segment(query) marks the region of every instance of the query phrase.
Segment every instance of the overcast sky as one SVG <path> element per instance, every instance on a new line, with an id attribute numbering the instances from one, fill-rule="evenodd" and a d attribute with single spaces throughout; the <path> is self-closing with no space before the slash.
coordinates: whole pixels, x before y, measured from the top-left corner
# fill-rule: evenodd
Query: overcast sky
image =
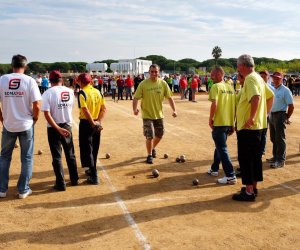
<path id="1" fill-rule="evenodd" d="M 29 61 L 53 62 L 64 61 L 68 62 L 75 61 L 93 62 L 97 60 L 112 59 L 129 59 L 154 54 L 164 56 L 169 59 L 179 60 L 185 58 L 191 58 L 201 61 L 212 58 L 211 51 L 214 46 L 221 46 L 223 58 L 235 58 L 242 54 L 246 53 L 256 57 L 270 57 L 285 60 L 300 58 L 300 0 L 294 0 L 159 0 L 108 0 L 22 0 L 18 1 L 0 0 L 0 25 L 1 29 L 0 52 L 0 63 L 9 63 L 13 54 L 19 53 L 27 56 Z"/>

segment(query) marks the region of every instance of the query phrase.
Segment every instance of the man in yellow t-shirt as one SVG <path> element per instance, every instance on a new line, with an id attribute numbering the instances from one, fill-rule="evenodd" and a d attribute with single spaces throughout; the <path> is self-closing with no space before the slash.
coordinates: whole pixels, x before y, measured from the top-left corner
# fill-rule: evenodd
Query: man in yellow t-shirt
<path id="1" fill-rule="evenodd" d="M 164 129 L 163 118 L 164 118 L 162 105 L 165 98 L 167 98 L 171 107 L 173 111 L 173 117 L 177 116 L 174 100 L 171 98 L 172 93 L 169 87 L 165 81 L 159 78 L 160 69 L 158 65 L 152 64 L 149 69 L 150 78 L 145 80 L 140 83 L 135 94 L 133 101 L 133 111 L 134 115 L 139 115 L 138 102 L 141 98 L 141 106 L 143 122 L 144 135 L 146 138 L 146 147 L 148 155 L 146 161 L 148 164 L 152 164 L 153 160 L 156 156 L 156 152 L 155 148 L 162 138 L 164 133 Z"/>
<path id="2" fill-rule="evenodd" d="M 101 133 L 102 127 L 101 123 L 103 119 L 106 109 L 105 104 L 105 100 L 99 90 L 95 88 L 90 84 L 92 80 L 90 75 L 86 73 L 83 73 L 78 76 L 78 82 L 80 85 L 81 89 L 78 94 L 78 104 L 80 109 L 80 113 L 79 117 L 80 121 L 79 126 L 79 138 L 80 156 L 82 167 L 86 167 L 90 168 L 85 172 L 88 176 L 87 182 L 94 185 L 98 185 L 99 181 L 96 167 L 98 151 L 99 151 Z"/>
<path id="3" fill-rule="evenodd" d="M 211 72 L 211 77 L 215 84 L 211 88 L 209 95 L 209 99 L 211 103 L 209 121 L 209 125 L 212 130 L 212 137 L 215 143 L 214 161 L 207 173 L 213 176 L 218 176 L 219 166 L 221 162 L 225 175 L 222 179 L 218 179 L 218 183 L 223 184 L 234 184 L 237 182 L 235 174 L 232 163 L 230 157 L 228 153 L 226 141 L 227 141 L 227 136 L 232 134 L 234 130 L 235 114 L 235 92 L 233 87 L 223 81 L 224 75 L 224 70 L 220 67 L 216 66 Z"/>
<path id="4" fill-rule="evenodd" d="M 267 127 L 267 114 L 271 105 L 270 103 L 274 94 L 269 92 L 263 79 L 255 71 L 255 66 L 253 58 L 249 55 L 241 55 L 237 61 L 237 67 L 238 71 L 245 79 L 243 90 L 241 94 L 240 99 L 237 105 L 236 117 L 237 123 L 238 153 L 238 159 L 242 174 L 242 183 L 247 187 L 243 187 L 240 192 L 233 195 L 233 200 L 242 201 L 255 201 L 255 197 L 257 194 L 257 182 L 263 181 L 262 163 L 261 144 L 262 133 L 263 129 Z"/>

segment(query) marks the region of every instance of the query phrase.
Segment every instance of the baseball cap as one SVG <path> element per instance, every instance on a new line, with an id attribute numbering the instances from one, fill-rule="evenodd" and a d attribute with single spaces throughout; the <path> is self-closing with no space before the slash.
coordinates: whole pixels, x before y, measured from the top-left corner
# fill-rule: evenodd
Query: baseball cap
<path id="1" fill-rule="evenodd" d="M 55 71 L 51 71 L 49 75 L 49 79 L 50 81 L 54 80 L 58 80 L 58 79 L 62 78 L 62 77 L 61 73 L 57 70 L 53 70 Z"/>
<path id="2" fill-rule="evenodd" d="M 279 72 L 275 72 L 270 76 L 273 77 L 274 77 L 282 79 L 283 78 L 283 74 Z"/>
<path id="3" fill-rule="evenodd" d="M 89 83 L 92 81 L 90 74 L 86 73 L 81 73 L 78 77 L 78 81 L 79 81 L 84 84 L 88 84 Z"/>

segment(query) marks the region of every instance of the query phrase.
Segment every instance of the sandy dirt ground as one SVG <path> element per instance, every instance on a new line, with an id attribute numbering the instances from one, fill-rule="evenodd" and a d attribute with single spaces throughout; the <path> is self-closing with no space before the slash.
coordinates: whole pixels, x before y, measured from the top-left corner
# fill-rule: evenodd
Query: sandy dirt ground
<path id="1" fill-rule="evenodd" d="M 197 104 L 174 97 L 178 112 L 178 117 L 173 119 L 169 105 L 164 103 L 166 134 L 157 149 L 158 157 L 151 166 L 145 163 L 146 153 L 141 118 L 132 115 L 131 101 L 114 102 L 107 96 L 107 113 L 103 126 L 98 165 L 101 184 L 97 186 L 86 185 L 84 170 L 80 164 L 78 142 L 78 108 L 74 109 L 74 124 L 73 129 L 80 180 L 80 185 L 75 187 L 67 186 L 66 192 L 57 192 L 53 190 L 54 178 L 46 132 L 46 123 L 42 113 L 35 129 L 34 175 L 30 184 L 34 194 L 23 200 L 18 199 L 16 185 L 20 170 L 20 148 L 14 150 L 10 173 L 8 196 L 0 200 L 0 249 L 300 249 L 300 155 L 299 151 L 300 135 L 300 97 L 295 98 L 295 111 L 292 117 L 292 123 L 287 129 L 287 157 L 286 166 L 281 169 L 270 169 L 265 159 L 271 157 L 271 144 L 268 137 L 267 151 L 264 157 L 264 180 L 259 186 L 259 195 L 254 203 L 240 203 L 232 200 L 231 196 L 241 188 L 241 180 L 235 185 L 220 185 L 216 183 L 217 178 L 206 174 L 213 158 L 214 145 L 208 125 L 209 105 L 206 95 L 197 95 Z M 228 140 L 229 151 L 235 167 L 238 167 L 236 135 L 234 134 Z M 175 158 L 183 153 L 188 160 L 184 163 L 176 163 Z M 160 173 L 159 178 L 151 178 L 151 172 L 155 167 Z M 192 186 L 193 178 L 198 178 L 201 183 L 197 186 Z M 112 155 L 110 159 L 104 159 L 108 152 Z M 42 155 L 36 154 L 39 149 L 44 150 Z M 170 154 L 168 159 L 162 158 L 165 153 Z M 66 179 L 69 183 L 68 172 L 65 168 Z M 219 176 L 223 176 L 222 170 Z"/>

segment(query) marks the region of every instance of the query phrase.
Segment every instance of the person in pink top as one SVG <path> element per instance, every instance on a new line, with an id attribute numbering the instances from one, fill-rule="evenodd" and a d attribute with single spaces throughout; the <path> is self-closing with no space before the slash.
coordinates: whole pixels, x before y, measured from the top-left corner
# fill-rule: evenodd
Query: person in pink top
<path id="1" fill-rule="evenodd" d="M 196 93 L 198 89 L 198 77 L 195 75 L 194 75 L 191 82 L 192 98 L 192 102 L 196 102 L 195 97 Z"/>
<path id="2" fill-rule="evenodd" d="M 179 83 L 180 87 L 181 100 L 183 100 L 185 97 L 185 93 L 187 89 L 187 85 L 188 85 L 187 79 L 185 75 L 183 75 L 180 79 Z"/>
<path id="3" fill-rule="evenodd" d="M 134 82 L 133 77 L 132 79 L 130 75 L 128 75 L 125 81 L 126 93 L 126 100 L 128 100 L 128 95 L 130 98 L 131 101 L 132 99 L 132 87 L 134 86 Z"/>

